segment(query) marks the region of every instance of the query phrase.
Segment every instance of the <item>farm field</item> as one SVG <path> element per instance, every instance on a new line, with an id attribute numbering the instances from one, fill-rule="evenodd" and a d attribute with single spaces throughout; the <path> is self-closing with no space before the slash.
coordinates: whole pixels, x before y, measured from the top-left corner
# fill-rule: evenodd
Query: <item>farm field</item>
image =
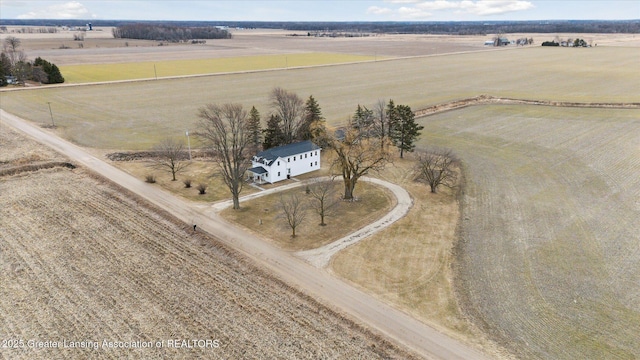
<path id="1" fill-rule="evenodd" d="M 60 71 L 65 75 L 65 83 L 87 83 L 96 82 L 159 78 L 233 72 L 256 71 L 274 69 L 280 69 L 368 61 L 375 61 L 374 56 L 368 56 L 322 53 L 306 53 L 302 54 L 269 55 L 187 60 L 177 60 L 150 62 L 69 65 L 61 66 Z"/>
<path id="2" fill-rule="evenodd" d="M 106 149 L 148 149 L 160 139 L 169 135 L 178 136 L 195 125 L 197 109 L 208 103 L 238 102 L 249 108 L 254 105 L 264 117 L 270 112 L 268 94 L 273 87 L 280 86 L 297 93 L 305 100 L 311 94 L 318 101 L 330 125 L 344 124 L 359 103 L 371 106 L 379 99 L 392 99 L 399 104 L 407 104 L 415 110 L 431 105 L 484 94 L 495 96 L 542 100 L 589 102 L 637 102 L 639 75 L 635 68 L 640 48 L 602 47 L 586 49 L 552 49 L 540 47 L 371 62 L 327 67 L 283 70 L 246 74 L 221 75 L 206 77 L 151 81 L 134 83 L 52 88 L 43 88 L 36 91 L 2 91 L 2 106 L 5 110 L 40 123 L 51 122 L 47 101 L 50 102 L 60 135 L 80 145 Z M 618 66 L 610 66 L 614 58 Z"/>
<path id="3" fill-rule="evenodd" d="M 637 335 L 640 331 L 640 269 L 637 265 L 640 259 L 640 110 L 575 109 L 527 106 L 493 106 L 478 106 L 422 118 L 426 130 L 420 144 L 452 147 L 464 159 L 467 183 L 462 200 L 462 217 L 461 236 L 455 252 L 456 287 L 464 309 L 473 319 L 520 357 L 565 359 L 588 358 L 610 358 L 631 359 L 640 356 Z"/>
<path id="4" fill-rule="evenodd" d="M 140 40 L 111 38 L 111 28 L 103 28 L 93 32 L 85 32 L 85 41 L 73 41 L 74 36 L 80 33 L 76 31 L 63 31 L 51 34 L 0 33 L 0 41 L 8 36 L 16 36 L 22 40 L 22 46 L 28 54 L 45 58 L 59 65 L 92 64 L 172 60 L 201 59 L 261 55 L 308 53 L 335 53 L 352 55 L 393 57 L 416 56 L 487 49 L 483 44 L 486 37 L 482 36 L 401 35 L 379 34 L 374 36 L 355 38 L 306 37 L 307 33 L 282 30 L 253 29 L 231 30 L 233 39 L 207 40 L 206 44 L 181 44 Z"/>
<path id="5" fill-rule="evenodd" d="M 414 358 L 412 354 L 405 352 L 274 278 L 235 252 L 170 216 L 151 207 L 81 169 L 49 169 L 0 178 L 0 265 L 0 284 L 1 338 L 57 342 L 88 342 L 88 348 L 1 349 L 0 356 L 15 359 L 61 359 L 85 357 L 116 358 L 134 357 L 147 358 L 169 357 L 174 358 L 324 358 Z M 164 348 L 103 348 L 103 339 L 111 342 L 164 341 Z M 4 145 L 17 138 L 22 150 L 31 151 L 39 145 L 4 128 L 0 128 L 0 143 Z M 209 340 L 210 347 L 168 348 L 169 339 Z M 4 154 L 3 161 L 22 159 L 19 151 L 10 156 Z M 56 158 L 57 154 L 41 153 L 41 159 Z"/>

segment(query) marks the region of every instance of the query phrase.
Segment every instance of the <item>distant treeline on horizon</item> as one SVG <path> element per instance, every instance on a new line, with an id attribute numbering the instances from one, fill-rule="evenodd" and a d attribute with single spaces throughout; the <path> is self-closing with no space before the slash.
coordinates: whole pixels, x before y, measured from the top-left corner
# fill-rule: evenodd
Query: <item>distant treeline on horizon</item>
<path id="1" fill-rule="evenodd" d="M 482 22 L 478 21 L 444 22 L 326 22 L 272 22 L 250 21 L 147 21 L 125 20 L 64 20 L 42 19 L 38 20 L 8 19 L 0 19 L 0 26 L 83 26 L 90 23 L 95 27 L 105 26 L 114 27 L 137 23 L 191 27 L 263 28 L 302 31 L 328 31 L 351 32 L 388 33 L 418 33 L 464 35 L 479 35 L 499 33 L 640 33 L 640 20 L 574 20 L 504 21 L 496 21 Z"/>

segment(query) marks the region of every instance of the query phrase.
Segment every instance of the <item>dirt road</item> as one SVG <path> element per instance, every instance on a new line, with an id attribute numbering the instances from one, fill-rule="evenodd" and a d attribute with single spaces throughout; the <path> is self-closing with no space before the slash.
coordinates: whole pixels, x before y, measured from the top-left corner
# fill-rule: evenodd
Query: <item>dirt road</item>
<path id="1" fill-rule="evenodd" d="M 88 168 L 135 193 L 187 223 L 195 223 L 201 229 L 214 235 L 224 243 L 243 253 L 260 265 L 273 272 L 282 279 L 328 305 L 343 312 L 428 358 L 453 359 L 483 359 L 483 355 L 465 345 L 438 332 L 432 328 L 352 287 L 342 281 L 271 245 L 227 223 L 209 210 L 189 204 L 118 169 L 91 155 L 79 147 L 57 137 L 17 117 L 0 110 L 0 118 L 3 126 L 7 124 L 25 133 L 66 156 L 78 165 Z"/>

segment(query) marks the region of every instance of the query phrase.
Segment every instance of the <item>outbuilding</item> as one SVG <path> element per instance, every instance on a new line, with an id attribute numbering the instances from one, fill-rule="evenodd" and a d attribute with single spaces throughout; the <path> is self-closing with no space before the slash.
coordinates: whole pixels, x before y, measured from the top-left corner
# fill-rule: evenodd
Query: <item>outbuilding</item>
<path id="1" fill-rule="evenodd" d="M 248 177 L 254 181 L 260 183 L 273 183 L 314 171 L 319 170 L 321 166 L 321 148 L 310 141 L 302 141 L 265 150 L 259 153 L 252 158 L 252 167 L 248 171 Z"/>

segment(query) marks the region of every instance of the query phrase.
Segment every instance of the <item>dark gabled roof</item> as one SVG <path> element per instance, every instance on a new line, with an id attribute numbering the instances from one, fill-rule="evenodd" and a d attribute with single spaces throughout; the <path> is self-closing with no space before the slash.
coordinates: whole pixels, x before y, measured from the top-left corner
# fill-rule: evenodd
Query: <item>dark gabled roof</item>
<path id="1" fill-rule="evenodd" d="M 267 173 L 267 170 L 260 166 L 256 166 L 258 167 L 255 167 L 248 169 L 248 171 L 253 173 L 259 175 Z"/>
<path id="2" fill-rule="evenodd" d="M 272 161 L 280 157 L 282 158 L 299 154 L 315 150 L 321 149 L 320 147 L 311 142 L 310 140 L 300 142 L 276 147 L 268 149 L 257 154 L 256 157 L 266 159 Z"/>

